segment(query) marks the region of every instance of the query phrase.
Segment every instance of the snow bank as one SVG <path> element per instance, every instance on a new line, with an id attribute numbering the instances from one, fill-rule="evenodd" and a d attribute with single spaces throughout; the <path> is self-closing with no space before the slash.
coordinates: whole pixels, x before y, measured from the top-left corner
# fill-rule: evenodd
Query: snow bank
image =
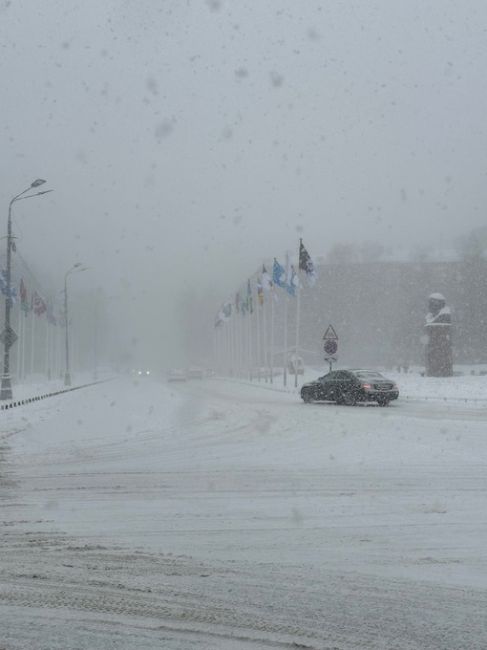
<path id="1" fill-rule="evenodd" d="M 434 377 L 423 377 L 418 370 L 407 374 L 380 370 L 383 374 L 397 383 L 400 391 L 400 399 L 417 400 L 442 400 L 466 402 L 487 402 L 487 375 L 472 374 L 465 374 L 442 378 Z M 326 373 L 322 368 L 306 368 L 304 375 L 298 376 L 298 387 L 294 388 L 294 375 L 287 375 L 287 386 L 283 386 L 283 379 L 282 370 L 277 371 L 272 384 L 264 379 L 250 381 L 242 378 L 226 378 L 228 381 L 261 387 L 268 390 L 298 394 L 303 383 L 314 380 Z"/>

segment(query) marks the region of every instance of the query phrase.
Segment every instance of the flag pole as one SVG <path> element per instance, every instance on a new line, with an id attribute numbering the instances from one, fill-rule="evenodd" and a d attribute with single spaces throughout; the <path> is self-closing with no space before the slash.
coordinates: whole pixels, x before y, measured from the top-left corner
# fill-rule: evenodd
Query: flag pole
<path id="1" fill-rule="evenodd" d="M 294 372 L 295 378 L 294 383 L 295 389 L 298 384 L 298 369 L 299 347 L 300 323 L 300 285 L 299 272 L 298 274 L 297 300 L 296 313 L 296 342 L 295 349 L 296 347 L 295 356 Z"/>
<path id="2" fill-rule="evenodd" d="M 238 327 L 238 314 L 234 308 L 233 325 L 234 351 L 234 375 L 238 377 L 239 371 L 239 350 Z"/>
<path id="3" fill-rule="evenodd" d="M 286 388 L 287 384 L 287 377 L 288 341 L 288 295 L 286 289 L 284 300 L 284 346 L 283 369 L 283 384 Z M 288 286 L 290 279 L 290 271 L 289 254 L 286 250 L 285 263 L 285 271 L 286 283 Z"/>
<path id="4" fill-rule="evenodd" d="M 225 374 L 225 334 L 224 329 L 221 324 L 218 328 L 219 347 L 220 355 L 220 373 L 223 377 Z"/>
<path id="5" fill-rule="evenodd" d="M 53 380 L 57 379 L 57 358 L 56 360 L 57 354 L 57 326 L 53 325 L 51 340 L 51 375 Z"/>
<path id="6" fill-rule="evenodd" d="M 233 342 L 232 329 L 231 316 L 226 324 L 228 331 L 228 368 L 229 376 L 233 376 Z"/>
<path id="7" fill-rule="evenodd" d="M 218 328 L 220 342 L 219 346 L 220 350 L 220 362 L 221 374 L 225 377 L 225 334 L 224 327 L 221 323 Z"/>
<path id="8" fill-rule="evenodd" d="M 221 333 L 219 329 L 219 326 L 215 329 L 216 351 L 217 365 L 219 376 L 222 376 L 222 364 L 221 360 L 222 356 L 221 349 Z"/>
<path id="9" fill-rule="evenodd" d="M 268 350 L 267 346 L 268 340 L 267 333 L 266 304 L 267 306 L 266 296 L 263 292 L 263 299 L 264 301 L 262 307 L 262 316 L 263 338 L 263 360 L 265 371 L 265 382 L 268 383 Z"/>
<path id="10" fill-rule="evenodd" d="M 230 319 L 230 321 L 228 325 L 229 327 L 230 349 L 230 374 L 233 378 L 234 374 L 234 357 L 235 359 L 234 350 L 234 342 L 233 321 L 233 317 L 231 314 Z"/>
<path id="11" fill-rule="evenodd" d="M 62 380 L 63 366 L 63 355 L 62 357 L 63 349 L 63 338 L 62 333 L 59 327 L 57 335 L 57 364 L 58 378 Z"/>
<path id="12" fill-rule="evenodd" d="M 243 324 L 243 328 L 244 332 L 243 337 L 244 352 L 245 360 L 245 369 L 247 380 L 250 376 L 249 367 L 250 369 L 249 360 L 249 339 L 248 316 L 248 312 L 246 312 L 244 316 L 245 316 L 245 320 Z"/>
<path id="13" fill-rule="evenodd" d="M 288 335 L 288 328 L 287 324 L 288 312 L 288 297 L 286 294 L 284 297 L 284 340 L 283 363 L 283 384 L 286 388 L 287 384 L 287 357 Z"/>
<path id="14" fill-rule="evenodd" d="M 270 292 L 271 296 L 271 320 L 270 353 L 270 383 L 273 384 L 274 366 L 274 290 L 275 290 L 273 285 Z"/>
<path id="15" fill-rule="evenodd" d="M 256 351 L 257 363 L 256 363 L 258 370 L 258 381 L 261 382 L 261 374 L 260 370 L 261 366 L 261 342 L 260 338 L 261 334 L 260 329 L 260 311 L 261 307 L 259 299 L 259 295 L 257 294 L 256 308 L 255 312 L 256 318 Z"/>
<path id="16" fill-rule="evenodd" d="M 50 362 L 50 338 L 49 323 L 47 317 L 47 313 L 46 315 L 46 371 L 47 379 L 49 380 L 51 379 Z"/>
<path id="17" fill-rule="evenodd" d="M 301 249 L 302 243 L 302 239 L 300 239 L 300 243 L 298 253 L 297 278 L 297 290 L 296 313 L 296 343 L 294 371 L 295 378 L 294 383 L 294 387 L 296 388 L 298 384 L 298 365 L 300 337 L 300 307 L 301 282 L 299 265 L 299 254 Z"/>
<path id="18" fill-rule="evenodd" d="M 233 333 L 235 349 L 235 376 L 238 377 L 240 373 L 240 344 L 238 324 L 238 320 L 239 314 L 235 307 L 235 314 L 234 333 Z"/>
<path id="19" fill-rule="evenodd" d="M 247 362 L 246 355 L 246 323 L 245 314 L 241 312 L 240 331 L 240 336 L 241 358 L 241 376 L 243 379 L 246 375 Z"/>
<path id="20" fill-rule="evenodd" d="M 34 353 L 35 347 L 34 349 L 35 335 L 35 315 L 33 310 L 32 309 L 31 316 L 31 339 L 30 362 L 30 374 L 32 375 L 34 372 L 34 360 L 35 355 Z"/>
<path id="21" fill-rule="evenodd" d="M 25 360 L 26 356 L 26 334 L 27 330 L 26 323 L 27 315 L 28 314 L 24 313 L 24 319 L 22 329 L 22 340 L 21 338 L 22 343 L 21 347 L 22 351 L 21 372 L 23 378 L 25 377 L 26 369 L 26 364 Z"/>
<path id="22" fill-rule="evenodd" d="M 228 373 L 231 378 L 233 372 L 232 349 L 232 323 L 228 321 L 224 324 L 227 329 L 227 345 Z"/>
<path id="23" fill-rule="evenodd" d="M 238 377 L 239 371 L 239 351 L 238 328 L 238 313 L 234 304 L 233 313 L 233 334 L 234 356 L 234 373 L 235 377 Z"/>
<path id="24" fill-rule="evenodd" d="M 225 321 L 222 327 L 224 340 L 224 357 L 225 375 L 228 376 L 229 370 L 229 334 L 227 326 L 227 322 Z"/>
<path id="25" fill-rule="evenodd" d="M 242 314 L 240 310 L 239 315 L 238 333 L 239 341 L 239 374 L 242 379 L 244 375 L 244 330 L 243 325 Z"/>
<path id="26" fill-rule="evenodd" d="M 225 358 L 226 374 L 228 378 L 230 371 L 230 334 L 228 326 L 228 322 L 223 323 L 223 324 L 223 329 L 225 333 Z"/>
<path id="27" fill-rule="evenodd" d="M 224 375 L 227 376 L 228 374 L 228 333 L 225 321 L 220 327 L 222 332 L 223 344 L 223 365 Z"/>
<path id="28" fill-rule="evenodd" d="M 19 339 L 16 350 L 17 354 L 16 362 L 17 368 L 17 382 L 20 378 L 21 366 L 21 351 L 22 329 L 22 311 L 20 303 L 19 305 L 19 314 L 18 323 Z"/>
<path id="29" fill-rule="evenodd" d="M 251 320 L 252 315 L 249 310 L 247 313 L 247 327 L 248 349 L 248 367 L 250 382 L 253 378 L 252 373 L 252 343 Z"/>

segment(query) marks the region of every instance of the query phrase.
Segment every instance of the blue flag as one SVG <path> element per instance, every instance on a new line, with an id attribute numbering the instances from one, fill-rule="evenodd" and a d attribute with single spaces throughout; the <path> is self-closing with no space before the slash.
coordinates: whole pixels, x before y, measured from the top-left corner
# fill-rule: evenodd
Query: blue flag
<path id="1" fill-rule="evenodd" d="M 298 285 L 299 281 L 298 277 L 294 268 L 294 266 L 291 266 L 290 277 L 287 282 L 285 287 L 289 295 L 294 296 L 295 296 L 295 292 Z"/>
<path id="2" fill-rule="evenodd" d="M 274 284 L 282 288 L 287 288 L 286 275 L 285 269 L 279 263 L 275 257 L 274 259 L 273 270 L 273 274 L 272 279 Z"/>
<path id="3" fill-rule="evenodd" d="M 289 276 L 283 266 L 274 258 L 273 273 L 273 283 L 278 286 L 286 290 L 289 295 L 295 296 L 295 292 L 298 285 L 298 278 L 293 266 L 292 265 L 289 271 Z"/>

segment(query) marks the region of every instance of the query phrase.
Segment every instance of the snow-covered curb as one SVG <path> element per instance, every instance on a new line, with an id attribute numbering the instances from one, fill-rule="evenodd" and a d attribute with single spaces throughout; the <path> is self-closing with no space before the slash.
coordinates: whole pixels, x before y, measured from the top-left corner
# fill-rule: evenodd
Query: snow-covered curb
<path id="1" fill-rule="evenodd" d="M 42 400 L 65 393 L 77 390 L 109 381 L 111 379 L 101 379 L 103 380 L 94 381 L 76 386 L 42 394 L 18 400 L 13 400 L 10 402 L 0 405 L 0 411 L 8 410 Z"/>

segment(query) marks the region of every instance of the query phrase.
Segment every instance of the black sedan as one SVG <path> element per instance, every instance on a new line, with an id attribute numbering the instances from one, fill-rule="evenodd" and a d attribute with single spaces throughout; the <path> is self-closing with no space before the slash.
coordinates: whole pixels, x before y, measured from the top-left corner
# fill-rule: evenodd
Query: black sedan
<path id="1" fill-rule="evenodd" d="M 304 384 L 301 389 L 301 396 L 304 402 L 308 403 L 314 401 L 332 401 L 338 404 L 353 405 L 359 402 L 376 402 L 381 406 L 387 406 L 389 402 L 398 398 L 399 392 L 396 384 L 379 373 L 371 370 L 337 370 L 329 373 L 312 382 Z"/>

